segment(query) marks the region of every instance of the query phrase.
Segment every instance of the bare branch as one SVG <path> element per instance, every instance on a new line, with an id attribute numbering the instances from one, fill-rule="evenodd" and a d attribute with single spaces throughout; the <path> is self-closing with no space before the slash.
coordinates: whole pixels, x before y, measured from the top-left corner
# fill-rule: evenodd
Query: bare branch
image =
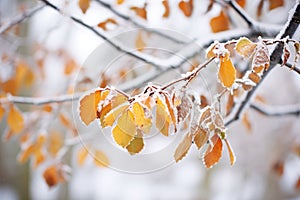
<path id="1" fill-rule="evenodd" d="M 173 37 L 170 35 L 164 33 L 155 29 L 150 29 L 148 28 L 144 25 L 135 20 L 131 17 L 118 11 L 117 9 L 113 8 L 110 4 L 105 2 L 101 0 L 94 0 L 105 8 L 109 10 L 121 18 L 127 21 L 128 21 L 134 25 L 140 28 L 142 28 L 146 30 L 147 31 L 154 33 L 163 37 L 170 40 L 180 44 L 184 44 L 187 42 L 182 40 L 181 40 L 177 38 Z"/>
<path id="2" fill-rule="evenodd" d="M 251 104 L 250 107 L 251 108 L 257 111 L 262 114 L 269 116 L 279 116 L 294 115 L 298 117 L 300 116 L 300 104 L 296 105 L 275 106 L 273 106 L 261 104 Z"/>
<path id="3" fill-rule="evenodd" d="M 272 24 L 267 24 L 259 22 L 258 22 L 252 18 L 246 13 L 244 9 L 239 6 L 239 4 L 237 4 L 235 0 L 224 0 L 236 13 L 240 15 L 240 16 L 247 24 L 251 29 L 257 31 L 255 32 L 260 32 L 266 35 L 270 36 L 278 33 L 282 28 L 283 27 L 278 25 Z"/>
<path id="4" fill-rule="evenodd" d="M 300 69 L 295 67 L 293 67 L 293 65 L 289 63 L 285 63 L 284 66 L 288 68 L 292 71 L 294 71 L 300 75 Z"/>
<path id="5" fill-rule="evenodd" d="M 238 108 L 236 113 L 233 114 L 233 118 L 232 115 L 230 115 L 231 118 L 225 123 L 225 127 L 229 125 L 240 118 L 241 115 L 244 110 L 248 105 L 256 91 L 262 83 L 263 81 L 276 65 L 280 63 L 283 49 L 283 44 L 279 43 L 274 49 L 271 54 L 270 59 L 270 66 L 268 70 L 262 75 L 261 80 L 253 89 L 249 92 L 241 103 L 242 104 L 237 104 Z M 299 17 L 300 19 L 300 3 L 299 0 L 293 9 L 292 8 L 293 12 L 290 12 L 292 16 L 289 17 L 289 21 L 286 24 L 286 25 L 285 29 L 278 34 L 276 38 L 280 38 L 282 39 L 286 37 L 292 38 L 298 27 L 300 22 Z"/>
<path id="6" fill-rule="evenodd" d="M 10 28 L 20 23 L 26 19 L 32 16 L 39 11 L 44 7 L 46 6 L 44 5 L 38 5 L 34 7 L 17 16 L 10 21 L 6 23 L 0 27 L 0 35 L 2 34 Z"/>

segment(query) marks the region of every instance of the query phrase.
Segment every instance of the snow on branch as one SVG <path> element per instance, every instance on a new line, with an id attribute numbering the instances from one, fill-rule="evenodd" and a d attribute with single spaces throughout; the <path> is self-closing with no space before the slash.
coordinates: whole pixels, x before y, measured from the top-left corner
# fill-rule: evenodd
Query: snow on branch
<path id="1" fill-rule="evenodd" d="M 127 21 L 140 28 L 144 29 L 149 32 L 154 33 L 163 37 L 170 40 L 180 44 L 183 44 L 187 42 L 179 39 L 167 34 L 162 32 L 155 29 L 150 29 L 148 28 L 144 25 L 128 15 L 124 14 L 120 12 L 109 4 L 101 0 L 95 0 L 97 3 L 101 5 L 105 8 L 109 10 L 116 15 L 121 18 Z"/>
<path id="2" fill-rule="evenodd" d="M 10 28 L 20 23 L 26 19 L 30 17 L 39 11 L 44 7 L 46 6 L 44 5 L 38 5 L 34 7 L 17 16 L 10 21 L 6 23 L 0 27 L 0 35 L 2 34 Z"/>
<path id="3" fill-rule="evenodd" d="M 251 108 L 255 110 L 264 115 L 271 116 L 282 116 L 291 115 L 300 116 L 300 104 L 294 105 L 275 106 L 273 106 L 262 104 L 251 104 L 250 107 Z"/>
<path id="4" fill-rule="evenodd" d="M 243 101 L 239 104 L 237 104 L 238 107 L 236 112 L 228 117 L 229 119 L 225 124 L 226 127 L 235 121 L 239 120 L 241 115 L 244 110 L 249 104 L 257 89 L 263 82 L 263 81 L 275 66 L 280 63 L 282 54 L 283 52 L 283 44 L 280 43 L 276 45 L 276 46 L 272 52 L 270 58 L 270 66 L 268 70 L 262 75 L 261 80 L 246 96 Z M 278 38 L 283 39 L 287 37 L 292 38 L 298 27 L 300 22 L 299 20 L 300 16 L 300 2 L 298 1 L 295 5 L 290 12 L 289 20 L 286 24 L 284 29 L 278 34 L 276 38 Z"/>

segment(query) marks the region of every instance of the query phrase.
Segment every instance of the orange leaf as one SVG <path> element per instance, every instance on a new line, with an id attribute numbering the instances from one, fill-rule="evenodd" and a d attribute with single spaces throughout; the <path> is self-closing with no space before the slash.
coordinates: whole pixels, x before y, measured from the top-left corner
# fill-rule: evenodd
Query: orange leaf
<path id="1" fill-rule="evenodd" d="M 143 8 L 136 7 L 134 6 L 129 9 L 133 10 L 136 14 L 137 15 L 142 18 L 146 20 L 147 20 L 147 10 L 146 12 L 147 3 L 145 3 Z"/>
<path id="2" fill-rule="evenodd" d="M 246 0 L 236 0 L 237 3 L 243 8 L 244 8 L 246 4 Z"/>
<path id="3" fill-rule="evenodd" d="M 1 83 L 0 87 L 2 87 L 2 89 L 5 93 L 9 93 L 13 95 L 17 95 L 17 94 L 19 90 L 19 85 L 18 85 L 16 80 L 14 79 L 10 79 L 6 81 L 2 83 Z"/>
<path id="4" fill-rule="evenodd" d="M 132 104 L 132 110 L 134 117 L 134 122 L 138 128 L 144 132 L 145 133 L 149 133 L 150 129 L 152 125 L 152 122 L 150 118 L 146 117 L 145 112 L 146 108 L 141 105 L 140 103 L 136 102 Z"/>
<path id="5" fill-rule="evenodd" d="M 228 99 L 226 105 L 226 116 L 228 116 L 228 115 L 231 111 L 234 105 L 234 95 L 229 94 L 228 97 Z"/>
<path id="6" fill-rule="evenodd" d="M 231 165 L 235 165 L 234 164 L 236 160 L 236 158 L 233 150 L 232 149 L 232 148 L 228 140 L 226 139 L 224 139 L 228 150 L 230 162 Z"/>
<path id="7" fill-rule="evenodd" d="M 215 42 L 213 43 L 207 48 L 206 55 L 207 59 L 210 59 L 216 56 L 216 54 L 214 52 L 215 48 L 218 44 L 219 43 Z"/>
<path id="8" fill-rule="evenodd" d="M 78 3 L 80 8 L 83 13 L 86 13 L 87 10 L 90 6 L 90 0 L 79 0 L 79 2 Z"/>
<path id="9" fill-rule="evenodd" d="M 248 38 L 243 37 L 239 39 L 237 43 L 235 48 L 236 48 L 237 53 L 238 53 L 242 56 L 246 58 L 249 58 L 253 53 L 257 45 L 248 39 Z"/>
<path id="10" fill-rule="evenodd" d="M 208 140 L 209 134 L 206 130 L 205 130 L 200 127 L 199 126 L 193 134 L 194 134 L 194 139 L 193 139 L 195 144 L 199 150 Z"/>
<path id="11" fill-rule="evenodd" d="M 1 104 L 0 105 L 0 123 L 5 113 L 5 110 Z"/>
<path id="12" fill-rule="evenodd" d="M 135 46 L 138 51 L 142 51 L 146 46 L 146 44 L 143 39 L 142 34 L 142 33 L 140 30 L 139 32 L 136 39 L 135 44 Z"/>
<path id="13" fill-rule="evenodd" d="M 283 175 L 284 171 L 284 162 L 282 161 L 277 161 L 273 166 L 273 170 L 277 175 L 281 177 Z"/>
<path id="14" fill-rule="evenodd" d="M 170 11 L 169 3 L 168 0 L 163 0 L 162 3 L 165 9 L 165 11 L 163 15 L 164 19 L 165 18 L 169 17 Z"/>
<path id="15" fill-rule="evenodd" d="M 107 24 L 111 23 L 109 24 L 115 24 L 116 25 L 117 23 L 113 18 L 109 18 L 107 19 L 106 20 L 102 22 L 97 25 L 98 27 L 103 29 L 105 31 L 107 30 L 107 26 L 106 28 Z"/>
<path id="16" fill-rule="evenodd" d="M 179 4 L 178 5 L 179 7 L 186 17 L 190 17 L 192 15 L 193 11 L 193 0 L 185 1 L 181 0 Z"/>
<path id="17" fill-rule="evenodd" d="M 65 181 L 65 178 L 62 170 L 60 166 L 53 165 L 49 167 L 44 171 L 43 176 L 46 182 L 49 187 L 52 187 L 56 185 Z"/>
<path id="18" fill-rule="evenodd" d="M 278 7 L 282 7 L 284 4 L 284 0 L 269 0 L 269 10 L 270 10 L 274 9 Z"/>
<path id="19" fill-rule="evenodd" d="M 119 5 L 123 4 L 125 0 L 117 0 L 117 4 Z"/>
<path id="20" fill-rule="evenodd" d="M 75 61 L 74 59 L 68 59 L 65 64 L 64 73 L 65 75 L 69 75 L 73 73 L 73 72 L 79 68 L 79 67 Z"/>
<path id="21" fill-rule="evenodd" d="M 248 76 L 248 78 L 252 81 L 257 84 L 258 83 L 259 83 L 261 78 L 260 77 L 260 76 L 253 72 L 251 72 Z"/>
<path id="22" fill-rule="evenodd" d="M 201 95 L 200 96 L 200 108 L 202 109 L 209 105 L 208 101 L 206 97 L 207 96 Z"/>
<path id="23" fill-rule="evenodd" d="M 210 20 L 210 26 L 213 33 L 215 33 L 227 30 L 229 29 L 229 19 L 227 15 L 225 14 L 223 10 L 222 10 L 218 16 L 214 17 Z"/>
<path id="24" fill-rule="evenodd" d="M 77 153 L 77 162 L 80 166 L 83 165 L 89 153 L 89 149 L 85 146 L 84 146 L 80 148 Z"/>
<path id="25" fill-rule="evenodd" d="M 109 160 L 107 156 L 101 151 L 100 150 L 96 150 L 94 156 L 94 162 L 96 166 L 101 167 L 105 167 L 109 166 Z"/>
<path id="26" fill-rule="evenodd" d="M 89 124 L 97 118 L 97 112 L 98 104 L 101 98 L 101 90 L 96 90 L 96 91 L 89 94 L 83 97 L 80 101 L 80 105 L 79 109 L 80 115 L 81 120 L 87 125 Z"/>
<path id="27" fill-rule="evenodd" d="M 35 161 L 33 167 L 35 168 L 37 167 L 46 160 L 46 158 L 44 154 L 41 150 L 37 150 L 34 155 L 35 159 Z"/>
<path id="28" fill-rule="evenodd" d="M 183 139 L 180 143 L 176 149 L 174 156 L 176 162 L 180 161 L 187 153 L 190 148 L 192 144 L 192 134 L 186 134 Z"/>
<path id="29" fill-rule="evenodd" d="M 299 175 L 298 179 L 295 184 L 295 189 L 299 190 L 300 188 L 300 177 Z"/>
<path id="30" fill-rule="evenodd" d="M 203 159 L 204 165 L 208 168 L 210 168 L 219 161 L 222 155 L 222 151 L 223 145 L 221 140 L 217 133 L 211 139 L 211 143 L 213 144 L 209 144 L 207 150 L 206 148 L 206 153 L 205 151 Z"/>
<path id="31" fill-rule="evenodd" d="M 177 115 L 178 119 L 176 120 L 179 122 L 184 121 L 189 115 L 191 111 L 190 111 L 192 107 L 192 103 L 190 98 L 186 95 L 184 95 L 181 100 L 181 103 L 176 107 L 177 109 Z"/>
<path id="32" fill-rule="evenodd" d="M 219 70 L 218 77 L 224 87 L 231 87 L 235 81 L 236 77 L 236 72 L 235 68 L 232 63 L 230 58 L 228 57 L 230 56 L 220 57 L 220 65 Z"/>
<path id="33" fill-rule="evenodd" d="M 10 108 L 9 113 L 8 111 L 7 123 L 11 130 L 15 133 L 19 133 L 23 130 L 24 126 L 24 119 L 21 113 L 15 106 L 11 105 Z"/>
<path id="34" fill-rule="evenodd" d="M 256 16 L 259 17 L 262 15 L 262 12 L 264 4 L 264 0 L 260 0 L 260 1 L 257 7 Z"/>
<path id="35" fill-rule="evenodd" d="M 242 121 L 245 126 L 247 130 L 251 132 L 252 130 L 252 126 L 248 117 L 248 114 L 246 113 L 244 113 L 242 119 Z"/>

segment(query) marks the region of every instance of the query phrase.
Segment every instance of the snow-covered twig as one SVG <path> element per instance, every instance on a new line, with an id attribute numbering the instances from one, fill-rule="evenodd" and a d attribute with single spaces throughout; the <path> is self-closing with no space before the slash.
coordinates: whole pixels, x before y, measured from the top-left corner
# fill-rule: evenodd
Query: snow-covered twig
<path id="1" fill-rule="evenodd" d="M 283 52 L 283 44 L 279 43 L 274 49 L 271 54 L 270 59 L 270 66 L 268 70 L 263 74 L 259 83 L 249 92 L 241 103 L 242 104 L 237 104 L 238 107 L 236 112 L 229 116 L 229 120 L 226 121 L 225 126 L 229 125 L 235 121 L 239 120 L 241 115 L 244 110 L 249 104 L 257 89 L 262 83 L 267 76 L 272 70 L 276 65 L 280 63 L 282 54 Z M 300 22 L 299 20 L 300 16 L 300 2 L 298 1 L 293 9 L 291 10 L 288 22 L 286 24 L 284 29 L 278 34 L 276 38 L 280 38 L 282 39 L 287 37 L 292 38 L 298 27 Z"/>
<path id="2" fill-rule="evenodd" d="M 273 106 L 261 104 L 251 104 L 250 107 L 251 108 L 261 113 L 262 114 L 269 116 L 282 116 L 291 115 L 300 116 L 300 104 L 296 105 L 291 105 L 277 106 Z"/>
<path id="3" fill-rule="evenodd" d="M 10 28 L 20 23 L 26 19 L 30 17 L 43 8 L 46 5 L 38 5 L 34 7 L 17 16 L 10 21 L 6 23 L 0 27 L 0 35 L 6 31 Z"/>
<path id="4" fill-rule="evenodd" d="M 282 30 L 282 26 L 277 25 L 273 24 L 267 24 L 259 22 L 258 22 L 252 18 L 246 13 L 244 9 L 240 7 L 238 3 L 234 0 L 224 0 L 225 2 L 226 3 L 246 22 L 249 27 L 257 32 L 260 32 L 266 35 L 270 36 L 276 34 L 281 30 Z"/>
<path id="5" fill-rule="evenodd" d="M 146 26 L 136 20 L 128 15 L 125 14 L 120 12 L 108 3 L 105 2 L 101 0 L 94 0 L 101 5 L 105 8 L 106 8 L 119 17 L 131 23 L 136 26 L 145 30 L 149 32 L 154 33 L 163 37 L 170 40 L 180 44 L 184 44 L 188 42 L 188 41 L 181 40 L 172 36 L 157 30 L 158 29 L 150 29 Z"/>

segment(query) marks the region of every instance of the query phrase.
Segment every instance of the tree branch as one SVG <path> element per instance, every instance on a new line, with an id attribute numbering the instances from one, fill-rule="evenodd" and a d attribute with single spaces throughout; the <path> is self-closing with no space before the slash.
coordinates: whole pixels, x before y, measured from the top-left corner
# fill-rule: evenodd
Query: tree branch
<path id="1" fill-rule="evenodd" d="M 38 5 L 34 7 L 17 16 L 7 23 L 1 26 L 0 29 L 0 35 L 2 34 L 9 29 L 14 26 L 20 23 L 26 19 L 32 16 L 46 6 L 44 5 Z"/>
<path id="2" fill-rule="evenodd" d="M 128 21 L 134 25 L 138 27 L 146 30 L 147 31 L 154 33 L 163 37 L 170 40 L 180 44 L 184 44 L 187 42 L 182 40 L 181 40 L 177 38 L 173 37 L 172 36 L 159 31 L 155 29 L 150 29 L 144 25 L 135 20 L 131 17 L 125 14 L 121 13 L 116 9 L 111 6 L 110 4 L 105 2 L 101 0 L 95 0 L 97 3 L 101 5 L 105 8 L 109 10 L 116 15 L 125 20 Z"/>
<path id="3" fill-rule="evenodd" d="M 275 106 L 274 106 L 259 104 L 251 104 L 250 107 L 251 108 L 262 114 L 269 116 L 279 116 L 294 115 L 298 117 L 300 116 L 300 104 L 296 105 Z"/>
<path id="4" fill-rule="evenodd" d="M 253 89 L 249 92 L 241 103 L 242 104 L 237 104 L 238 108 L 237 111 L 232 118 L 231 118 L 225 123 L 225 127 L 229 125 L 240 118 L 241 115 L 244 110 L 248 105 L 256 91 L 262 83 L 267 76 L 278 63 L 280 63 L 282 53 L 283 49 L 283 44 L 279 43 L 272 52 L 270 58 L 270 66 L 268 70 L 262 75 L 261 80 Z M 289 20 L 286 24 L 286 25 L 285 29 L 278 34 L 277 37 L 282 39 L 286 37 L 292 38 L 298 27 L 300 22 L 300 2 L 298 1 L 290 15 Z"/>
<path id="5" fill-rule="evenodd" d="M 263 33 L 268 36 L 274 35 L 278 33 L 282 28 L 283 27 L 278 25 L 272 24 L 267 24 L 259 22 L 258 22 L 249 16 L 248 13 L 246 13 L 244 9 L 239 6 L 239 4 L 237 4 L 235 0 L 224 0 L 226 4 L 228 4 L 236 13 L 240 15 L 240 16 L 247 24 L 251 29 L 257 31 L 255 32 L 259 32 Z"/>
<path id="6" fill-rule="evenodd" d="M 294 71 L 300 75 L 300 69 L 295 67 L 293 67 L 293 65 L 289 63 L 285 63 L 284 66 L 288 68 L 292 71 Z"/>

